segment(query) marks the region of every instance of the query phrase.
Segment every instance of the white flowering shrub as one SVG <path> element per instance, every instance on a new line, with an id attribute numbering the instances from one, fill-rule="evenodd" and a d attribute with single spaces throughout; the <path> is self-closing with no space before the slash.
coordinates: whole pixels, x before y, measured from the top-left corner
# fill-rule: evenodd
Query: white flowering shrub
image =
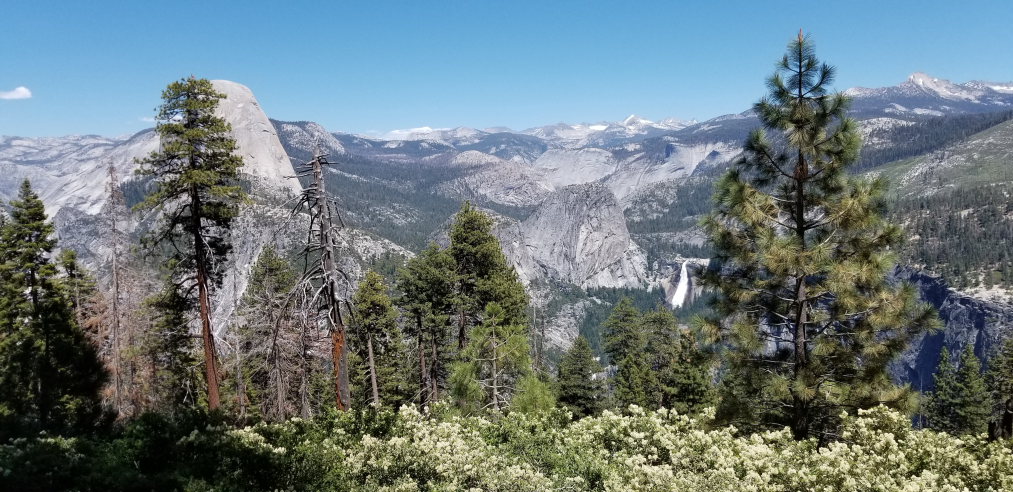
<path id="1" fill-rule="evenodd" d="M 0 446 L 0 490 L 119 490 L 124 489 L 430 491 L 857 491 L 1013 491 L 1013 450 L 1009 442 L 987 442 L 983 436 L 958 438 L 937 432 L 911 429 L 908 417 L 882 407 L 846 417 L 838 439 L 820 448 L 815 441 L 795 442 L 787 430 L 741 435 L 732 427 L 714 427 L 711 414 L 690 417 L 663 410 L 649 413 L 633 406 L 624 414 L 610 412 L 573 422 L 562 410 L 534 415 L 517 413 L 482 417 L 424 414 L 408 406 L 399 412 L 352 412 L 311 420 L 294 419 L 280 424 L 262 424 L 238 429 L 213 422 L 150 422 L 138 424 L 115 436 L 100 439 L 45 437 L 22 439 Z"/>

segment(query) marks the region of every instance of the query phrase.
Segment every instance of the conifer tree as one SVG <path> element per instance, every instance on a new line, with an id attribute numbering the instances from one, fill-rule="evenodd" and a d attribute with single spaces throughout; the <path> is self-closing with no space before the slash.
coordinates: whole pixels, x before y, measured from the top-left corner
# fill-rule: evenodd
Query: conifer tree
<path id="1" fill-rule="evenodd" d="M 148 383 L 151 389 L 147 397 L 151 406 L 165 412 L 172 412 L 193 407 L 200 401 L 198 386 L 201 378 L 198 370 L 200 358 L 190 332 L 190 327 L 194 309 L 193 301 L 180 292 L 171 276 L 167 276 L 160 291 L 145 300 L 142 313 L 151 319 L 150 329 L 145 330 L 140 345 L 146 365 L 151 368 Z M 173 271 L 171 262 L 165 269 Z"/>
<path id="2" fill-rule="evenodd" d="M 387 292 L 387 288 L 382 277 L 374 271 L 370 270 L 360 284 L 353 298 L 352 346 L 355 350 L 359 359 L 365 361 L 365 368 L 357 373 L 366 375 L 364 379 L 368 386 L 370 393 L 369 403 L 378 407 L 383 402 L 396 406 L 406 403 L 407 385 L 406 375 L 407 355 L 403 345 L 403 338 L 397 322 L 398 315 Z"/>
<path id="3" fill-rule="evenodd" d="M 595 375 L 603 371 L 601 366 L 595 359 L 589 343 L 585 337 L 579 336 L 575 341 L 573 345 L 564 355 L 559 365 L 557 381 L 558 389 L 558 402 L 578 418 L 595 415 L 602 410 L 604 403 L 604 391 L 602 379 L 595 379 Z"/>
<path id="4" fill-rule="evenodd" d="M 987 373 L 987 383 L 990 396 L 990 401 L 992 405 L 989 425 L 991 437 L 997 439 L 1013 439 L 1013 336 L 1008 336 L 1001 345 L 997 353 L 989 359 L 989 365 Z"/>
<path id="5" fill-rule="evenodd" d="M 886 371 L 886 364 L 905 347 L 911 337 L 938 323 L 933 312 L 917 302 L 914 289 L 907 285 L 893 286 L 885 278 L 894 263 L 894 249 L 901 239 L 901 229 L 883 220 L 885 183 L 882 179 L 868 180 L 847 174 L 859 155 L 860 139 L 855 122 L 846 116 L 849 100 L 845 95 L 828 93 L 835 69 L 816 60 L 811 41 L 799 33 L 767 83 L 771 94 L 753 107 L 765 130 L 754 130 L 746 141 L 743 155 L 717 185 L 715 210 L 703 222 L 716 250 L 715 267 L 705 277 L 706 284 L 717 289 L 716 317 L 701 325 L 727 349 L 731 375 L 753 372 L 743 379 L 759 385 L 748 390 L 762 425 L 788 425 L 798 440 L 834 430 L 840 411 L 883 404 L 909 409 L 913 397 L 910 390 L 893 385 Z"/>
<path id="6" fill-rule="evenodd" d="M 651 366 L 657 377 L 661 393 L 661 406 L 684 414 L 695 412 L 714 402 L 712 379 L 708 357 L 699 348 L 695 335 L 687 329 L 680 328 L 672 311 L 662 306 L 655 310 L 644 314 L 640 322 L 643 327 L 647 341 L 646 352 L 651 359 Z"/>
<path id="7" fill-rule="evenodd" d="M 486 306 L 482 324 L 476 326 L 461 361 L 455 364 L 451 378 L 451 389 L 460 407 L 468 412 L 483 408 L 502 411 L 507 406 L 519 380 L 531 372 L 530 349 L 525 325 L 509 324 L 507 311 L 494 302 Z"/>
<path id="8" fill-rule="evenodd" d="M 523 288 L 502 252 L 499 241 L 492 233 L 492 220 L 484 213 L 474 208 L 469 202 L 465 202 L 454 218 L 450 233 L 450 254 L 454 258 L 457 271 L 457 308 L 458 348 L 462 351 L 467 344 L 469 328 L 480 321 L 480 316 L 488 304 L 494 302 L 500 306 L 508 324 L 522 324 L 526 322 L 527 298 Z"/>
<path id="9" fill-rule="evenodd" d="M 969 344 L 961 354 L 958 367 L 954 367 L 947 347 L 942 349 L 937 370 L 934 375 L 935 389 L 930 395 L 926 407 L 926 415 L 930 428 L 956 435 L 986 433 L 991 408 L 989 396 L 981 369 L 980 361 L 974 353 L 973 346 Z"/>
<path id="10" fill-rule="evenodd" d="M 551 382 L 544 379 L 534 372 L 530 371 L 519 379 L 516 385 L 516 391 L 510 402 L 510 410 L 523 413 L 534 414 L 549 412 L 555 408 L 557 400 L 552 388 Z"/>
<path id="11" fill-rule="evenodd" d="M 991 408 L 986 381 L 981 369 L 981 362 L 975 353 L 973 344 L 968 344 L 962 353 L 956 375 L 960 388 L 961 403 L 957 407 L 957 413 L 961 426 L 957 434 L 983 434 L 987 432 Z"/>
<path id="12" fill-rule="evenodd" d="M 954 434 L 960 426 L 955 406 L 959 403 L 959 384 L 956 374 L 956 368 L 951 360 L 949 349 L 944 346 L 941 351 L 936 370 L 933 375 L 934 389 L 928 396 L 925 406 L 925 416 L 928 421 L 928 426 L 933 429 Z"/>
<path id="13" fill-rule="evenodd" d="M 144 239 L 150 249 L 158 245 L 167 246 L 172 262 L 177 268 L 173 274 L 177 290 L 187 298 L 194 297 L 198 311 L 204 358 L 204 369 L 208 407 L 213 410 L 220 406 L 219 384 L 220 380 L 215 341 L 211 323 L 212 290 L 220 285 L 225 271 L 222 267 L 231 248 L 227 234 L 238 211 L 238 205 L 246 196 L 238 184 L 238 173 L 243 161 L 236 153 L 236 142 L 229 136 L 230 124 L 214 114 L 219 102 L 225 95 L 215 91 L 210 81 L 192 77 L 169 84 L 162 94 L 163 103 L 158 109 L 156 130 L 160 137 L 160 149 L 139 162 L 139 175 L 154 177 L 155 189 L 137 206 L 143 210 L 160 212 L 160 224 Z"/>
<path id="14" fill-rule="evenodd" d="M 451 317 L 454 313 L 454 300 L 456 285 L 456 266 L 453 257 L 434 243 L 407 262 L 404 268 L 398 271 L 397 288 L 401 293 L 398 303 L 409 318 L 406 323 L 408 334 L 415 339 L 419 368 L 419 404 L 423 405 L 439 398 L 439 390 L 446 375 L 446 355 L 449 351 Z"/>
<path id="15" fill-rule="evenodd" d="M 614 385 L 614 400 L 617 407 L 623 410 L 632 404 L 650 410 L 658 409 L 662 401 L 662 389 L 656 373 L 652 369 L 648 354 L 641 352 L 628 354 L 618 364 Z"/>
<path id="16" fill-rule="evenodd" d="M 647 342 L 641 322 L 641 313 L 633 304 L 633 300 L 628 297 L 623 297 L 614 307 L 608 318 L 603 325 L 604 331 L 604 351 L 608 356 L 612 364 L 617 364 L 631 354 L 643 351 Z"/>
<path id="17" fill-rule="evenodd" d="M 0 306 L 0 368 L 0 414 L 0 438 L 32 429 L 68 432 L 85 430 L 96 423 L 103 413 L 100 391 L 108 376 L 94 348 L 75 321 L 70 296 L 64 289 L 56 267 L 50 258 L 57 241 L 52 237 L 54 230 L 46 215 L 43 203 L 26 179 L 22 184 L 17 199 L 11 202 L 11 217 L 0 226 L 0 268 L 3 299 Z"/>

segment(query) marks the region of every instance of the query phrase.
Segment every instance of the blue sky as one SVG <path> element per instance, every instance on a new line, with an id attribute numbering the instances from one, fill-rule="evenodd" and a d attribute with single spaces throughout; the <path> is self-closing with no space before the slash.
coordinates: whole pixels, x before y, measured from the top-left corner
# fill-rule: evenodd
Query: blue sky
<path id="1" fill-rule="evenodd" d="M 1013 2 L 893 1 L 801 2 L 773 1 L 485 1 L 262 2 L 186 1 L 63 2 L 8 0 L 0 12 L 0 135 L 43 136 L 82 134 L 123 135 L 146 127 L 166 83 L 188 75 L 235 80 L 250 87 L 272 119 L 317 121 L 332 131 L 378 132 L 407 127 L 508 126 L 518 129 L 557 122 L 617 121 L 632 113 L 656 120 L 667 117 L 704 119 L 745 109 L 764 93 L 763 81 L 799 27 L 812 34 L 819 57 L 838 67 L 837 87 L 895 85 L 917 70 L 959 82 L 972 80 L 1013 81 Z M 29 90 L 31 98 L 3 98 L 20 86 Z"/>

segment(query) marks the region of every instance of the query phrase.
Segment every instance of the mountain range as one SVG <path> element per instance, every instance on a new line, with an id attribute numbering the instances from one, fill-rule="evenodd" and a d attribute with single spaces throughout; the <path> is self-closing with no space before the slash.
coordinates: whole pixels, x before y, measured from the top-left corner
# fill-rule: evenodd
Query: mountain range
<path id="1" fill-rule="evenodd" d="M 378 137 L 335 132 L 313 122 L 269 120 L 249 88 L 233 82 L 215 81 L 215 87 L 227 96 L 218 111 L 231 125 L 255 199 L 245 210 L 237 237 L 243 237 L 215 317 L 228 320 L 228 303 L 242 292 L 250 266 L 264 244 L 292 248 L 285 210 L 301 187 L 293 168 L 321 150 L 329 154 L 328 188 L 336 195 L 347 227 L 346 268 L 354 277 L 378 257 L 406 257 L 444 235 L 449 219 L 463 200 L 471 200 L 492 215 L 505 252 L 532 293 L 553 349 L 564 349 L 580 332 L 597 339 L 586 312 L 595 308 L 596 290 L 606 288 L 656 292 L 659 300 L 688 310 L 702 293 L 692 285 L 693 271 L 706 266 L 709 252 L 696 221 L 707 211 L 713 182 L 739 153 L 744 138 L 759 123 L 750 110 L 699 122 L 668 119 L 656 123 L 633 115 L 619 122 L 550 125 L 522 130 L 457 128 L 396 130 Z M 866 144 L 859 165 L 861 172 L 889 176 L 898 202 L 957 190 L 973 194 L 977 186 L 997 189 L 1013 182 L 1009 157 L 1013 150 L 1013 83 L 970 82 L 957 84 L 917 72 L 895 87 L 845 90 L 853 99 L 851 115 L 859 121 Z M 73 246 L 92 267 L 100 267 L 109 253 L 101 238 L 100 212 L 111 165 L 131 198 L 143 195 L 146 183 L 134 176 L 135 162 L 158 147 L 157 135 L 151 128 L 127 137 L 76 136 L 36 138 L 0 136 L 0 198 L 9 201 L 23 178 L 31 179 L 55 220 L 62 243 Z M 947 328 L 934 345 L 925 341 L 896 374 L 908 382 L 924 379 L 927 361 L 944 344 L 957 351 L 970 342 L 984 352 L 1013 327 L 1011 278 L 983 288 L 995 265 L 970 262 L 960 271 L 971 279 L 949 293 L 996 314 L 987 329 L 959 316 L 947 320 Z M 904 255 L 907 275 L 930 275 L 919 282 L 935 289 L 925 299 L 941 304 L 950 297 L 939 294 L 938 273 L 954 271 L 915 254 Z M 946 238 L 916 237 L 916 247 Z M 945 213 L 945 202 L 930 206 L 928 213 Z M 895 216 L 902 223 L 915 223 L 916 214 Z M 963 212 L 972 217 L 987 204 Z M 144 218 L 136 217 L 135 225 L 142 230 Z M 1013 213 L 998 220 L 1013 223 Z"/>

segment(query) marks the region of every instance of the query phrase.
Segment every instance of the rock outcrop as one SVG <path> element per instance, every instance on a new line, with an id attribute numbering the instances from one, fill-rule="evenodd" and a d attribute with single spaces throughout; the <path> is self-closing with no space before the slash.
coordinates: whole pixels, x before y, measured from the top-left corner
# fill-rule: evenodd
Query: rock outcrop
<path id="1" fill-rule="evenodd" d="M 241 172 L 260 180 L 263 185 L 273 188 L 283 189 L 296 193 L 301 192 L 301 187 L 295 179 L 289 179 L 294 173 L 292 165 L 280 141 L 274 126 L 263 111 L 250 89 L 243 85 L 225 80 L 215 80 L 211 83 L 216 90 L 226 95 L 226 99 L 219 102 L 216 113 L 232 125 L 231 136 L 236 140 L 239 155 L 245 160 Z"/>
<path id="2" fill-rule="evenodd" d="M 646 255 L 631 238 L 620 205 L 611 191 L 600 182 L 565 187 L 551 194 L 520 226 L 528 253 L 546 277 L 588 288 L 603 287 L 646 287 L 648 283 Z"/>
<path id="3" fill-rule="evenodd" d="M 985 361 L 994 354 L 1004 339 L 1013 335 L 1013 305 L 982 300 L 959 293 L 950 288 L 943 279 L 908 268 L 899 268 L 895 273 L 896 279 L 908 282 L 917 287 L 923 300 L 936 308 L 944 325 L 942 330 L 933 334 L 922 335 L 912 342 L 908 349 L 891 365 L 891 372 L 897 381 L 911 384 L 914 389 L 928 391 L 934 388 L 933 377 L 941 350 L 945 345 L 951 353 L 959 353 L 969 345 L 973 346 L 976 354 Z"/>

